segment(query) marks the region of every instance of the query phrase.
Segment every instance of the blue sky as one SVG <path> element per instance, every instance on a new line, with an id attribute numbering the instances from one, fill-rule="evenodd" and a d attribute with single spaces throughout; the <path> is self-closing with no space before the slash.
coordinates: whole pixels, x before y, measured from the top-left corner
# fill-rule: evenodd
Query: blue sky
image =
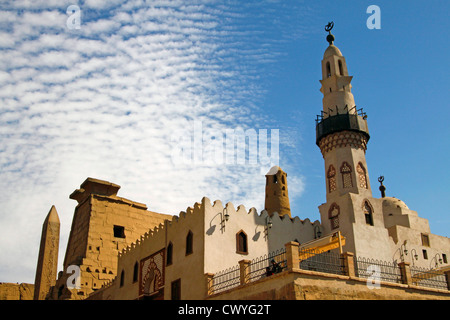
<path id="1" fill-rule="evenodd" d="M 448 1 L 282 1 L 270 0 L 230 1 L 201 0 L 97 1 L 5 1 L 0 4 L 0 249 L 3 258 L 0 263 L 0 282 L 33 282 L 42 223 L 51 206 L 56 205 L 61 221 L 60 261 L 64 258 L 75 202 L 67 197 L 89 176 L 121 184 L 120 196 L 144 203 L 153 211 L 177 214 L 205 197 L 259 209 L 263 208 L 266 165 L 175 164 L 172 158 L 174 132 L 192 133 L 194 120 L 201 121 L 203 128 L 224 132 L 228 129 L 279 129 L 280 141 L 279 165 L 287 172 L 292 213 L 303 219 L 319 220 L 318 206 L 325 201 L 325 182 L 322 156 L 315 142 L 315 118 L 322 108 L 322 96 L 320 92 L 321 60 L 327 45 L 324 26 L 333 19 L 335 42 L 346 58 L 357 106 L 366 110 L 371 135 L 366 156 L 374 197 L 379 195 L 377 177 L 384 174 L 387 195 L 397 197 L 429 221 L 432 233 L 449 237 L 450 232 L 448 171 L 449 147 L 448 59 Z M 366 25 L 368 5 L 377 4 L 381 10 L 381 30 L 369 30 Z M 66 8 L 74 3 L 81 8 L 80 29 L 68 29 Z"/>

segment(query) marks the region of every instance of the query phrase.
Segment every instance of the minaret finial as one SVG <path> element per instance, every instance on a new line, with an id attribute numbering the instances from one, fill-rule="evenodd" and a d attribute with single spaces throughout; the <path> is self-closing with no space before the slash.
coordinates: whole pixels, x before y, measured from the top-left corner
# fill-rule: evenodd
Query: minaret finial
<path id="1" fill-rule="evenodd" d="M 331 34 L 331 30 L 332 30 L 334 26 L 334 22 L 332 21 L 325 26 L 325 32 L 326 30 L 329 34 L 328 33 L 326 40 L 330 43 L 328 44 L 332 45 L 335 39 L 335 37 Z"/>
<path id="2" fill-rule="evenodd" d="M 386 188 L 383 184 L 384 178 L 384 176 L 380 176 L 378 179 L 378 181 L 379 181 L 381 185 L 380 184 L 379 190 L 381 191 L 381 195 L 383 199 L 385 196 L 385 192 Z"/>

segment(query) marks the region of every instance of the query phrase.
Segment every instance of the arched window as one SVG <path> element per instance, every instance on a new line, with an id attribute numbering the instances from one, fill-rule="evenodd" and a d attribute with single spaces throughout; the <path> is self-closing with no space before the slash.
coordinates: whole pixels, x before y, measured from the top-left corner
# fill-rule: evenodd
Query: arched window
<path id="1" fill-rule="evenodd" d="M 331 77 L 331 71 L 330 62 L 327 62 L 326 65 L 327 78 L 330 77 Z"/>
<path id="2" fill-rule="evenodd" d="M 339 228 L 339 218 L 340 210 L 339 206 L 335 203 L 333 203 L 330 207 L 328 214 L 330 220 L 331 228 L 332 230 L 338 228 Z"/>
<path id="3" fill-rule="evenodd" d="M 167 256 L 166 265 L 170 265 L 172 264 L 173 252 L 173 246 L 172 242 L 169 242 L 168 246 L 167 247 Z"/>
<path id="4" fill-rule="evenodd" d="M 282 185 L 283 184 L 287 183 L 285 181 L 285 179 L 284 175 L 281 176 L 282 181 Z"/>
<path id="5" fill-rule="evenodd" d="M 352 174 L 351 176 L 352 171 L 351 166 L 346 162 L 344 162 L 341 167 L 340 169 L 341 175 L 342 173 L 343 188 L 349 188 L 353 187 L 352 178 Z"/>
<path id="6" fill-rule="evenodd" d="M 247 237 L 246 233 L 242 230 L 236 234 L 236 249 L 237 253 L 242 254 L 248 254 L 248 246 Z"/>
<path id="7" fill-rule="evenodd" d="M 366 173 L 366 171 L 364 167 L 360 161 L 357 166 L 357 171 L 359 179 L 359 184 L 361 188 L 363 188 L 367 189 L 368 187 Z"/>
<path id="8" fill-rule="evenodd" d="M 344 75 L 342 61 L 340 60 L 338 60 L 338 63 L 340 75 L 344 76 L 342 75 Z"/>
<path id="9" fill-rule="evenodd" d="M 363 210 L 365 217 L 366 224 L 372 226 L 374 225 L 373 220 L 373 209 L 369 202 L 366 200 L 363 205 Z"/>
<path id="10" fill-rule="evenodd" d="M 189 231 L 186 238 L 186 255 L 188 255 L 193 253 L 193 233 L 190 231 Z"/>
<path id="11" fill-rule="evenodd" d="M 120 276 L 120 287 L 123 287 L 125 278 L 125 274 L 123 269 Z"/>
<path id="12" fill-rule="evenodd" d="M 328 170 L 327 175 L 328 184 L 329 192 L 335 191 L 336 189 L 336 171 L 333 165 L 330 165 Z"/>
<path id="13" fill-rule="evenodd" d="M 136 262 L 134 266 L 133 275 L 133 283 L 137 282 L 138 281 L 139 267 L 138 262 Z"/>

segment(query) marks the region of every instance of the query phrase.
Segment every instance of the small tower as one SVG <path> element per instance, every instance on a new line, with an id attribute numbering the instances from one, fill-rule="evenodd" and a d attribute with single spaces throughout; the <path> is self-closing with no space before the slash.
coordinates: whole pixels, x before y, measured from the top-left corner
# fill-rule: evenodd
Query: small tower
<path id="1" fill-rule="evenodd" d="M 287 181 L 287 175 L 279 166 L 273 166 L 266 175 L 265 209 L 271 217 L 275 211 L 281 216 L 287 215 L 291 218 L 290 206 L 289 201 Z"/>
<path id="2" fill-rule="evenodd" d="M 59 247 L 60 225 L 60 221 L 55 206 L 52 206 L 43 224 L 42 231 L 38 261 L 36 272 L 35 283 L 34 300 L 44 300 L 49 292 L 51 287 L 55 285 L 57 275 L 58 253 Z"/>

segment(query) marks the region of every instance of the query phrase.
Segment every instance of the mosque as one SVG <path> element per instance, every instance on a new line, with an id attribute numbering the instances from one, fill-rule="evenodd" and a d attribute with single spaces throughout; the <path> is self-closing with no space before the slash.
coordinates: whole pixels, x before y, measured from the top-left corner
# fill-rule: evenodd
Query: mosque
<path id="1" fill-rule="evenodd" d="M 365 155 L 370 137 L 366 113 L 356 106 L 346 59 L 337 46 L 329 24 L 326 29 L 328 45 L 322 59 L 321 91 L 323 95 L 323 106 L 316 120 L 316 141 L 324 160 L 326 201 L 319 205 L 320 221 L 301 220 L 291 214 L 288 190 L 288 174 L 276 165 L 266 174 L 265 209 L 260 211 L 204 198 L 176 216 L 149 211 L 146 205 L 118 196 L 120 185 L 88 177 L 69 197 L 77 201 L 62 270 L 57 271 L 60 224 L 56 208 L 52 207 L 44 223 L 34 286 L 34 299 L 148 300 L 281 299 L 450 299 L 450 238 L 430 233 L 429 223 L 399 199 L 386 196 L 382 177 L 378 177 L 380 198 L 374 194 Z"/>

